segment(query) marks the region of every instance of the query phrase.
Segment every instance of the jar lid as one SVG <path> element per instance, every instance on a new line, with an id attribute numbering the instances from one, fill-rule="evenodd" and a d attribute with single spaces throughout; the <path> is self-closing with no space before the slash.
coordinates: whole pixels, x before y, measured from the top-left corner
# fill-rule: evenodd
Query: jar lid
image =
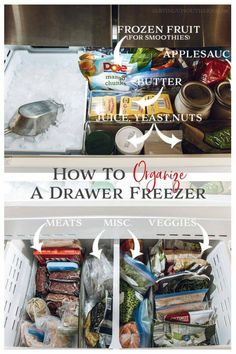
<path id="1" fill-rule="evenodd" d="M 108 132 L 100 130 L 99 130 L 89 134 L 86 138 L 85 145 L 86 153 L 89 155 L 110 155 L 113 153 L 115 145 L 114 138 L 112 134 Z"/>
<path id="2" fill-rule="evenodd" d="M 208 86 L 199 82 L 189 82 L 184 85 L 183 85 L 181 90 L 182 96 L 186 104 L 191 107 L 202 108 L 209 105 L 209 106 L 213 103 L 214 99 L 214 94 Z"/>
<path id="3" fill-rule="evenodd" d="M 128 155 L 132 155 L 132 154 L 136 155 L 140 153 L 143 147 L 144 143 L 137 144 L 137 147 L 136 147 L 128 141 L 131 137 L 132 138 L 135 134 L 138 138 L 143 136 L 143 135 L 142 131 L 135 127 L 129 126 L 128 126 L 121 128 L 116 134 L 115 138 L 115 142 L 118 150 L 121 154 Z"/>
<path id="4" fill-rule="evenodd" d="M 219 83 L 216 87 L 215 91 L 217 99 L 220 103 L 230 108 L 231 106 L 231 86 L 229 82 L 230 81 L 224 81 L 220 83 Z"/>

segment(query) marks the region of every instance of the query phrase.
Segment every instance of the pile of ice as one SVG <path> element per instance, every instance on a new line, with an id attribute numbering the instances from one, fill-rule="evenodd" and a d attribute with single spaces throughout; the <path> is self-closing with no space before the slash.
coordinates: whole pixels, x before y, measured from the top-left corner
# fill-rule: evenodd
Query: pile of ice
<path id="1" fill-rule="evenodd" d="M 7 69 L 7 74 L 5 77 L 5 126 L 7 127 L 10 119 L 21 105 L 32 102 L 41 100 L 54 99 L 55 101 L 64 105 L 65 111 L 58 115 L 56 126 L 51 126 L 46 132 L 34 137 L 24 137 L 14 134 L 5 135 L 5 151 L 38 152 L 59 152 L 63 153 L 67 150 L 80 150 L 82 147 L 84 123 L 86 107 L 86 81 L 79 71 L 78 64 L 79 53 L 29 53 L 26 51 L 17 51 L 14 55 Z"/>

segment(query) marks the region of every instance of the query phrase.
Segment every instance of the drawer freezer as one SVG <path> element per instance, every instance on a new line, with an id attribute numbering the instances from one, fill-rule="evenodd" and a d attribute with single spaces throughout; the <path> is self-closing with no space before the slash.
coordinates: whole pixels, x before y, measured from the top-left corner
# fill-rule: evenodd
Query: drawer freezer
<path id="1" fill-rule="evenodd" d="M 120 302 L 119 286 L 120 270 L 120 241 L 128 237 L 127 228 L 144 241 L 144 253 L 147 254 L 149 247 L 154 245 L 158 239 L 169 240 L 202 241 L 202 233 L 197 226 L 186 227 L 178 221 L 188 218 L 193 218 L 207 230 L 211 247 L 207 252 L 206 257 L 212 268 L 213 284 L 209 294 L 209 299 L 216 314 L 216 334 L 211 340 L 210 347 L 229 348 L 231 341 L 231 333 L 230 266 L 230 224 L 228 208 L 212 210 L 208 217 L 205 208 L 186 208 L 182 207 L 176 217 L 172 208 L 156 208 L 155 213 L 146 214 L 138 209 L 136 215 L 104 216 L 95 217 L 91 216 L 84 216 L 80 218 L 82 225 L 79 229 L 75 226 L 69 227 L 65 225 L 47 227 L 41 234 L 41 239 L 79 239 L 86 250 L 85 259 L 92 250 L 93 240 L 100 231 L 105 230 L 104 235 L 100 241 L 101 248 L 109 249 L 113 256 L 113 301 L 112 334 L 111 348 L 120 348 L 119 334 L 120 320 L 119 306 Z M 19 328 L 26 315 L 25 309 L 26 301 L 35 294 L 35 280 L 36 264 L 30 247 L 35 230 L 47 220 L 69 220 L 70 216 L 60 216 L 62 211 L 54 209 L 54 217 L 49 212 L 50 208 L 44 208 L 44 217 L 14 218 L 7 218 L 5 222 L 5 239 L 6 243 L 5 254 L 5 340 L 6 347 L 21 347 Z M 87 347 L 83 335 L 83 317 L 80 313 L 82 320 L 80 324 L 78 341 L 73 344 L 81 348 Z M 83 285 L 81 287 L 80 307 L 84 307 Z M 76 211 L 72 207 L 70 215 L 76 215 Z M 167 220 L 166 224 L 160 223 L 159 220 Z M 173 224 L 167 221 L 174 220 L 178 222 Z"/>
<path id="2" fill-rule="evenodd" d="M 48 130 L 34 137 L 22 136 L 12 133 L 5 136 L 5 155 L 9 158 L 15 157 L 46 156 L 46 157 L 72 155 L 83 157 L 89 157 L 85 151 L 85 140 L 87 135 L 93 131 L 103 129 L 109 132 L 115 133 L 121 128 L 132 123 L 110 123 L 102 122 L 98 123 L 88 120 L 89 99 L 90 95 L 87 81 L 81 73 L 78 64 L 79 57 L 86 51 L 86 47 L 48 48 L 36 48 L 28 46 L 5 46 L 5 128 L 21 105 L 35 101 L 52 99 L 59 103 L 64 105 L 64 112 L 58 114 L 56 124 L 50 126 Z M 204 160 L 208 157 L 214 158 L 221 164 L 229 163 L 231 154 L 184 154 L 179 143 L 174 154 L 169 145 L 159 139 L 159 154 L 144 155 L 148 158 L 158 157 L 163 158 L 181 159 L 185 162 L 190 158 L 200 158 L 204 166 Z M 171 129 L 162 124 L 161 128 L 167 135 L 178 131 L 176 127 Z M 150 128 L 150 124 L 138 123 L 139 128 L 144 132 Z M 127 156 L 115 155 L 116 159 L 127 158 Z M 93 155 L 93 157 L 103 157 L 103 155 Z M 43 165 L 47 163 L 42 160 Z"/>

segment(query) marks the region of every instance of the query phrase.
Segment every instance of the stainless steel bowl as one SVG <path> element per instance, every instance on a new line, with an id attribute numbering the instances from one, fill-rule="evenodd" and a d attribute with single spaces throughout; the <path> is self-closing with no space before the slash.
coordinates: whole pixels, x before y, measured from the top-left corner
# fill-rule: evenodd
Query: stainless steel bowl
<path id="1" fill-rule="evenodd" d="M 58 103 L 53 100 L 47 100 L 43 101 L 39 101 L 26 104 L 21 106 L 9 122 L 9 126 L 4 130 L 4 134 L 13 133 L 20 135 L 27 136 L 35 136 L 46 131 L 49 127 L 51 125 L 55 124 L 58 112 L 60 111 L 64 111 L 64 106 Z"/>

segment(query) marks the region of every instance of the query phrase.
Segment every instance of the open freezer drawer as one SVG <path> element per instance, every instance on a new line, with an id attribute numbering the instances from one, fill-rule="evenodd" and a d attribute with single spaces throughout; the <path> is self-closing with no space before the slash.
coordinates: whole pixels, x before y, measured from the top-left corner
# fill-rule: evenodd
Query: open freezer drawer
<path id="1" fill-rule="evenodd" d="M 5 114 L 4 123 L 7 128 L 9 122 L 21 105 L 36 101 L 51 99 L 64 105 L 64 112 L 58 114 L 56 125 L 51 125 L 47 131 L 34 137 L 22 136 L 12 133 L 5 136 L 5 157 L 16 157 L 57 155 L 61 156 L 70 155 L 89 157 L 85 150 L 85 140 L 87 135 L 94 131 L 102 129 L 115 135 L 119 129 L 128 125 L 138 126 L 144 134 L 150 127 L 151 123 L 117 122 L 98 122 L 90 121 L 88 117 L 89 105 L 89 98 L 92 92 L 96 94 L 100 91 L 89 91 L 87 81 L 81 73 L 78 64 L 79 56 L 84 53 L 86 48 L 79 47 L 57 48 L 36 48 L 28 46 L 10 46 L 5 48 Z M 155 157 L 176 159 L 183 158 L 186 164 L 187 159 L 199 158 L 204 161 L 208 157 L 216 159 L 220 165 L 222 160 L 230 165 L 230 153 L 211 154 L 194 152 L 190 153 L 184 153 L 180 143 L 173 149 L 153 133 L 152 144 L 158 144 L 158 151 L 146 153 L 146 157 L 151 159 Z M 177 134 L 182 140 L 182 132 L 177 124 L 161 123 L 160 129 L 170 137 L 172 133 Z M 115 151 L 116 158 L 128 158 Z M 103 91 L 104 95 L 114 95 L 113 91 Z M 94 155 L 91 157 L 103 157 L 106 155 Z M 142 150 L 141 155 L 146 152 Z M 112 157 L 106 154 L 107 158 Z"/>
<path id="2" fill-rule="evenodd" d="M 5 343 L 7 347 L 19 346 L 19 324 L 25 317 L 25 301 L 33 295 L 35 287 L 35 265 L 30 247 L 35 230 L 47 219 L 46 214 L 49 209 L 45 208 L 44 218 L 32 217 L 27 219 L 23 218 L 18 219 L 10 218 L 6 219 L 6 268 L 5 289 L 6 293 L 5 312 Z M 205 217 L 199 207 L 199 216 L 195 207 L 192 216 L 207 230 L 212 248 L 207 255 L 207 260 L 211 265 L 214 278 L 214 291 L 210 293 L 210 299 L 217 315 L 216 320 L 216 334 L 211 342 L 214 347 L 229 347 L 231 342 L 231 332 L 230 327 L 231 323 L 230 276 L 231 271 L 230 264 L 230 224 L 228 219 L 223 218 Z M 144 239 L 145 251 L 159 239 L 172 239 L 198 241 L 202 240 L 201 232 L 195 227 L 186 228 L 181 225 L 174 226 L 163 226 L 151 225 L 148 220 L 161 219 L 154 216 L 127 217 L 123 220 L 130 220 L 129 228 L 140 238 Z M 113 315 L 111 348 L 120 348 L 119 335 L 119 310 L 120 298 L 119 289 L 120 267 L 120 240 L 128 237 L 127 224 L 121 222 L 123 217 L 111 217 L 111 226 L 104 235 L 104 242 L 111 247 L 113 255 Z M 85 219 L 85 226 L 78 231 L 75 227 L 68 231 L 68 226 L 47 228 L 41 235 L 42 239 L 50 239 L 54 238 L 61 239 L 80 239 L 86 248 L 86 255 L 91 252 L 93 239 L 104 227 L 104 221 L 110 217 L 99 216 Z M 170 217 L 171 211 L 166 208 L 161 208 L 161 218 L 174 220 L 174 216 Z M 86 347 L 83 335 L 83 320 L 79 330 L 79 347 Z M 186 215 L 183 207 L 181 216 L 191 217 L 190 210 L 186 208 Z M 19 268 L 24 270 L 24 276 L 19 276 Z M 18 290 L 20 288 L 20 296 L 16 297 Z M 81 291 L 81 300 L 84 295 Z M 118 220 L 117 224 L 114 220 Z"/>

